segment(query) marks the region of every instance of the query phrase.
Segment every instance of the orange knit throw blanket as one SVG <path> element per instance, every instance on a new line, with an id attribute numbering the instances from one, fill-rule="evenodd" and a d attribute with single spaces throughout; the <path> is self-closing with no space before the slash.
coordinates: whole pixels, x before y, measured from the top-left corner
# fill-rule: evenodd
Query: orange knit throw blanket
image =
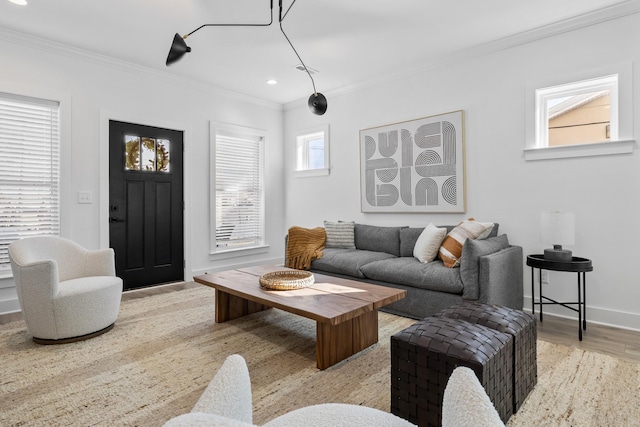
<path id="1" fill-rule="evenodd" d="M 289 228 L 285 260 L 285 267 L 303 270 L 308 270 L 313 260 L 321 258 L 323 254 L 322 251 L 324 248 L 326 237 L 325 229 L 321 227 L 310 229 L 295 226 Z"/>

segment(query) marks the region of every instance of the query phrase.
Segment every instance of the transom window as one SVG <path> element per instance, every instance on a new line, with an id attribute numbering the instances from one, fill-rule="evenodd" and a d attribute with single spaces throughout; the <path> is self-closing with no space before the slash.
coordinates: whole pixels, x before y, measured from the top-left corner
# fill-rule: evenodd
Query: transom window
<path id="1" fill-rule="evenodd" d="M 125 171 L 170 172 L 170 141 L 165 139 L 157 139 L 143 136 L 125 135 L 124 139 L 125 161 Z"/>
<path id="2" fill-rule="evenodd" d="M 554 86 L 536 90 L 536 143 L 538 147 L 555 147 L 568 145 L 585 144 L 613 141 L 618 139 L 618 74 Z"/>
<path id="3" fill-rule="evenodd" d="M 528 161 L 610 155 L 629 154 L 634 150 L 633 66 L 631 62 L 599 65 L 591 70 L 587 68 L 563 73 L 551 73 L 536 78 L 526 83 L 526 109 L 524 158 Z"/>

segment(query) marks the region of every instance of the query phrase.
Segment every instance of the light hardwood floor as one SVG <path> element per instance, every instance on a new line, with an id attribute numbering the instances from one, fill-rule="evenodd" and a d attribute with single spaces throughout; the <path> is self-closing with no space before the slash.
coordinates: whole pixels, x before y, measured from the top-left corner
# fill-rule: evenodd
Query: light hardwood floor
<path id="1" fill-rule="evenodd" d="M 568 319 L 546 314 L 542 323 L 538 321 L 538 338 L 545 341 L 610 355 L 622 359 L 640 363 L 640 332 L 627 330 L 591 323 L 587 323 L 587 329 L 584 333 L 582 343 L 578 339 L 578 323 L 576 319 Z M 122 297 L 123 301 L 146 297 L 147 296 L 177 291 L 182 289 L 203 286 L 193 282 L 183 282 L 124 292 Z M 0 314 L 0 325 L 23 319 L 21 313 Z"/>

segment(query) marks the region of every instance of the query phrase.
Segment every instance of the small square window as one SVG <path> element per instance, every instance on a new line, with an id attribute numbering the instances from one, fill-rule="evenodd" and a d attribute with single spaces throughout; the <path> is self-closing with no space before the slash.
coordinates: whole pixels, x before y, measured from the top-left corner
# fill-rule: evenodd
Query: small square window
<path id="1" fill-rule="evenodd" d="M 309 129 L 300 132 L 296 138 L 296 155 L 295 176 L 320 176 L 329 174 L 329 139 L 328 124 L 319 128 Z"/>
<path id="2" fill-rule="evenodd" d="M 540 148 L 614 141 L 618 139 L 618 74 L 554 86 L 536 90 L 536 146 Z"/>

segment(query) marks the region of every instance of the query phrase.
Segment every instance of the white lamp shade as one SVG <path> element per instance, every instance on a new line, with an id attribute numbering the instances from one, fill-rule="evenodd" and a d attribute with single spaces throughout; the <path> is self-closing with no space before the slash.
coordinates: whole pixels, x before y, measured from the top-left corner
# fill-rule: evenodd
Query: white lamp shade
<path id="1" fill-rule="evenodd" d="M 564 212 L 553 211 L 549 212 L 542 212 L 541 217 L 541 242 L 556 245 L 573 245 L 575 242 L 575 214 L 570 212 Z"/>

